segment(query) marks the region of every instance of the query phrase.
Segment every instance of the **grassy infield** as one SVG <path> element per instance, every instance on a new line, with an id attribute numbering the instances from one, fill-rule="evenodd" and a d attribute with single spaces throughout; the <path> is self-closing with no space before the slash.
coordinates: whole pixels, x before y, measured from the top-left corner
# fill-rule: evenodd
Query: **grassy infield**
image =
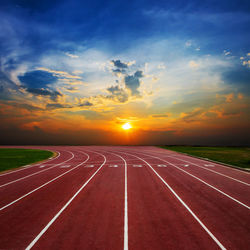
<path id="1" fill-rule="evenodd" d="M 210 159 L 213 160 L 229 164 L 243 168 L 250 168 L 250 148 L 236 147 L 202 147 L 180 146 L 162 146 L 162 148 L 168 149 L 179 152 L 186 153 L 192 155 Z M 32 163 L 46 159 L 52 156 L 54 154 L 49 151 L 30 149 L 4 149 L 0 148 L 0 171 L 2 171 L 14 168 Z"/>
<path id="2" fill-rule="evenodd" d="M 53 155 L 53 153 L 49 151 L 40 150 L 32 149 L 14 149 L 0 148 L 0 171 L 2 171 L 19 167 L 19 166 L 23 166 L 28 164 L 36 162 L 49 158 Z"/>
<path id="3" fill-rule="evenodd" d="M 206 158 L 224 163 L 225 163 L 243 168 L 249 168 L 250 170 L 250 148 L 248 147 L 202 147 L 196 146 L 198 147 L 184 146 L 162 146 L 162 148 L 163 148 L 179 152 L 185 153 L 196 156 Z"/>

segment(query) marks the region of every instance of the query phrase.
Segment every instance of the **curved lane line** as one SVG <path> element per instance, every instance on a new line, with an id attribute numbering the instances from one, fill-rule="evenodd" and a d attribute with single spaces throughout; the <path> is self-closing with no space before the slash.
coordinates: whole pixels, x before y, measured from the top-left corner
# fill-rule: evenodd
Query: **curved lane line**
<path id="1" fill-rule="evenodd" d="M 104 161 L 101 165 L 87 181 L 81 186 L 78 190 L 68 201 L 59 211 L 49 222 L 35 238 L 25 249 L 26 250 L 30 250 L 42 236 L 55 221 L 62 213 L 70 204 L 78 195 L 85 187 L 93 178 L 101 169 L 106 162 L 106 158 L 103 154 L 104 160 Z"/>
<path id="2" fill-rule="evenodd" d="M 0 208 L 0 212 L 1 211 L 10 206 L 23 199 L 33 193 L 47 185 L 62 177 L 63 176 L 77 168 L 89 160 L 89 155 L 85 153 L 83 153 L 87 155 L 87 159 L 83 162 L 79 164 L 73 168 L 63 173 L 49 181 L 38 187 L 29 192 L 15 200 Z"/>
<path id="3" fill-rule="evenodd" d="M 211 169 L 209 169 L 205 167 L 199 165 L 195 163 L 193 163 L 189 161 L 181 159 L 176 157 L 170 156 L 165 156 L 168 157 L 179 160 L 185 162 L 186 162 L 190 164 L 194 165 L 200 168 L 213 172 L 217 174 L 233 180 L 248 186 L 250 186 L 250 184 L 237 179 L 226 175 Z"/>
<path id="4" fill-rule="evenodd" d="M 158 159 L 167 163 L 187 174 L 201 182 L 213 189 L 227 197 L 241 205 L 248 209 L 250 209 L 250 207 L 242 202 L 231 196 L 217 188 L 208 183 L 194 175 L 175 165 L 174 164 L 167 161 L 158 157 L 150 155 L 150 157 Z M 139 153 L 141 154 L 149 156 L 149 154 Z M 127 154 L 129 154 L 128 152 Z"/>
<path id="5" fill-rule="evenodd" d="M 38 165 L 38 163 L 34 163 L 34 164 L 26 166 L 20 167 L 20 169 L 14 170 L 9 170 L 11 171 L 6 173 L 0 174 L 0 178 L 2 176 L 4 176 L 14 173 L 27 169 L 34 167 Z M 60 152 L 56 151 L 54 151 L 55 152 L 59 153 L 58 154 L 55 158 L 49 159 L 47 161 L 43 162 L 40 163 L 42 164 L 47 164 L 47 162 L 57 159 L 60 155 Z M 53 152 L 53 151 L 49 150 L 49 151 Z"/>
<path id="6" fill-rule="evenodd" d="M 188 211 L 201 226 L 215 242 L 220 248 L 221 249 L 226 250 L 226 249 L 222 244 L 211 232 L 204 224 L 195 214 L 189 207 L 180 197 L 171 187 L 154 169 L 148 162 L 141 158 L 137 156 L 127 153 L 125 153 L 133 156 L 141 160 L 146 163 L 157 176 L 167 187 L 174 195 L 180 202 Z"/>
<path id="7" fill-rule="evenodd" d="M 6 183 L 2 185 L 0 185 L 0 188 L 11 184 L 27 178 L 35 175 L 46 171 L 50 169 L 54 168 L 64 163 L 69 161 L 70 160 L 75 157 L 73 153 L 69 151 L 72 155 L 73 156 L 69 159 L 61 163 L 56 164 L 50 167 L 37 172 L 31 174 L 17 179 L 13 181 Z"/>

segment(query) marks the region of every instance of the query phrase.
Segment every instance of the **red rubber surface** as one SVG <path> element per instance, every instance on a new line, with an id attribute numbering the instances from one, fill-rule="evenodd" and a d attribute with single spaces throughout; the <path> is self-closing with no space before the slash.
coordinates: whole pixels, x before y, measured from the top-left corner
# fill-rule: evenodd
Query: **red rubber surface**
<path id="1" fill-rule="evenodd" d="M 221 249 L 249 249 L 250 243 L 250 177 L 249 173 L 155 147 L 149 147 L 73 146 L 46 146 L 42 147 L 21 147 L 25 148 L 39 148 L 60 152 L 53 159 L 7 172 L 0 173 L 0 249 L 80 249 Z M 124 230 L 128 225 L 128 233 Z M 129 221 L 126 225 L 126 215 Z M 125 195 L 127 189 L 127 199 Z M 125 202 L 127 201 L 127 211 Z"/>

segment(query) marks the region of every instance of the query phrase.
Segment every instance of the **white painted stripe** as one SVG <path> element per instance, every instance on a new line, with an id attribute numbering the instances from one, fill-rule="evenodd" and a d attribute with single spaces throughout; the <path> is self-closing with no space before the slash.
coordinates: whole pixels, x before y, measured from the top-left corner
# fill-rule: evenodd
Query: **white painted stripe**
<path id="1" fill-rule="evenodd" d="M 140 168 L 144 166 L 141 165 L 131 165 L 135 168 Z"/>
<path id="2" fill-rule="evenodd" d="M 192 158 L 192 157 L 191 155 L 189 155 L 182 153 L 177 154 L 179 155 L 175 155 L 169 154 L 164 152 L 164 155 L 168 155 L 167 157 L 169 156 L 173 158 L 176 158 L 171 156 L 176 156 L 180 157 L 181 156 L 185 157 Z M 243 171 L 239 169 L 231 167 L 230 166 L 230 170 L 236 171 L 242 173 L 242 174 L 246 174 L 249 175 L 250 173 L 250 172 Z M 218 163 L 215 165 L 219 167 L 226 168 L 228 171 L 229 167 L 227 166 L 222 165 L 223 163 L 216 161 L 212 161 Z M 206 159 L 211 160 L 207 158 L 198 158 L 194 156 L 193 157 L 194 158 L 198 160 L 200 160 L 206 162 L 204 159 Z M 152 151 L 146 151 L 146 150 L 143 152 L 149 152 L 149 153 L 151 152 L 152 154 Z M 159 154 L 159 152 L 155 152 L 158 154 Z M 132 150 L 132 151 L 136 152 L 133 150 Z M 162 151 L 161 155 L 163 153 Z M 182 160 L 181 158 L 180 160 Z"/>
<path id="3" fill-rule="evenodd" d="M 125 159 L 121 156 L 117 154 L 113 153 L 109 153 L 117 156 L 121 158 L 124 162 L 124 167 L 125 165 L 124 172 L 124 180 L 125 184 L 124 189 L 125 189 L 124 194 L 124 250 L 128 250 L 128 203 L 127 184 L 127 163 Z"/>
<path id="4" fill-rule="evenodd" d="M 250 186 L 250 184 L 240 180 L 227 175 L 221 173 L 211 169 L 209 169 L 205 167 L 204 167 L 192 162 L 178 158 L 170 156 L 167 156 L 174 159 L 176 159 L 189 163 L 198 167 L 206 170 L 217 174 L 233 180 L 240 183 L 245 185 Z M 211 164 L 206 164 L 203 166 L 212 167 L 215 165 Z"/>
<path id="5" fill-rule="evenodd" d="M 74 159 L 74 155 L 71 151 L 70 153 L 72 154 L 72 157 L 69 159 L 61 163 L 53 165 L 53 166 L 40 171 L 38 171 L 32 174 L 22 177 L 10 182 L 6 183 L 2 185 L 0 185 L 0 188 L 11 184 L 15 183 L 19 181 L 27 178 L 38 174 L 44 172 L 48 170 L 56 167 L 72 159 L 73 157 Z"/>
<path id="6" fill-rule="evenodd" d="M 118 168 L 118 165 L 109 165 L 110 168 Z"/>
<path id="7" fill-rule="evenodd" d="M 91 168 L 95 167 L 95 165 L 86 165 L 85 168 Z"/>
<path id="8" fill-rule="evenodd" d="M 42 230 L 35 238 L 26 248 L 26 250 L 27 250 L 31 249 L 42 236 L 54 222 L 61 214 L 70 204 L 78 195 L 92 179 L 99 171 L 103 166 L 106 162 L 106 158 L 103 154 L 104 160 L 104 162 L 102 164 L 94 173 L 80 188 L 60 210 L 50 221 Z"/>
<path id="9" fill-rule="evenodd" d="M 28 165 L 24 166 L 19 168 L 21 169 L 13 170 L 9 170 L 11 171 L 6 173 L 0 174 L 0 177 L 3 176 L 15 173 L 20 171 L 24 171 L 23 170 L 37 166 L 37 163 L 33 165 Z M 54 151 L 58 153 L 58 154 L 55 158 L 49 159 L 49 160 L 42 163 L 43 164 L 49 162 L 49 161 L 57 159 L 60 155 L 60 152 Z"/>
<path id="10" fill-rule="evenodd" d="M 250 207 L 235 198 L 234 198 L 226 193 L 215 187 L 201 179 L 194 175 L 188 172 L 181 168 L 180 168 L 174 164 L 167 161 L 158 157 L 150 155 L 153 158 L 159 159 L 169 164 L 187 174 L 198 180 L 206 185 L 222 194 L 227 197 L 241 205 L 247 208 L 248 209 L 250 209 Z M 139 153 L 145 155 L 147 154 Z M 147 156 L 149 155 L 148 153 Z"/>
<path id="11" fill-rule="evenodd" d="M 89 156 L 90 155 L 86 154 L 87 155 L 87 159 L 83 162 L 79 164 L 73 168 L 56 177 L 40 186 L 36 188 L 22 196 L 15 200 L 0 208 L 0 211 L 3 210 L 8 207 L 23 199 L 31 194 L 44 187 L 65 175 L 70 172 L 77 168 L 83 164 L 87 161 L 89 160 Z"/>
<path id="12" fill-rule="evenodd" d="M 148 162 L 137 156 L 130 154 L 131 155 L 139 159 L 140 159 L 146 163 L 159 178 L 168 188 L 181 203 L 195 219 L 202 227 L 215 242 L 221 249 L 226 250 L 226 249 L 222 244 L 211 232 L 204 224 L 195 214 L 189 207 L 180 197 L 171 187 L 154 169 Z"/>
<path id="13" fill-rule="evenodd" d="M 45 165 L 40 165 L 39 168 L 43 168 L 47 166 Z"/>

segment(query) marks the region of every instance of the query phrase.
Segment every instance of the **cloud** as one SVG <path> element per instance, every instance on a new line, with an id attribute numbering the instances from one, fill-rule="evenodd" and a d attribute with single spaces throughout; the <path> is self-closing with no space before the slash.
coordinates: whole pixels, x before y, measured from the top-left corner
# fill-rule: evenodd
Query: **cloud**
<path id="1" fill-rule="evenodd" d="M 114 64 L 114 66 L 120 69 L 124 69 L 128 68 L 128 65 L 127 64 L 122 62 L 119 60 L 114 60 L 110 61 Z"/>
<path id="2" fill-rule="evenodd" d="M 51 98 L 51 100 L 56 101 L 59 96 L 63 96 L 62 95 L 60 92 L 52 90 L 41 88 L 42 89 L 34 88 L 25 88 L 26 91 L 37 96 L 47 96 Z"/>
<path id="3" fill-rule="evenodd" d="M 166 118 L 170 116 L 167 114 L 154 114 L 153 113 L 152 118 Z"/>
<path id="4" fill-rule="evenodd" d="M 244 66 L 248 66 L 246 67 L 250 68 L 250 60 L 246 60 L 242 62 L 243 67 Z"/>
<path id="5" fill-rule="evenodd" d="M 89 102 L 90 101 L 86 101 L 84 102 L 80 104 L 79 103 L 79 107 L 93 106 L 93 103 Z"/>
<path id="6" fill-rule="evenodd" d="M 66 91 L 74 93 L 75 92 L 79 92 L 79 89 L 76 87 L 69 87 L 65 88 L 66 90 Z"/>
<path id="7" fill-rule="evenodd" d="M 228 84 L 233 85 L 239 89 L 239 90 L 250 91 L 250 69 L 245 67 L 239 66 L 240 67 L 230 68 L 226 71 L 222 73 L 222 79 Z"/>
<path id="8" fill-rule="evenodd" d="M 57 109 L 68 108 L 72 108 L 72 106 L 66 104 L 54 103 L 50 103 L 52 104 L 47 104 L 46 107 L 48 109 Z"/>
<path id="9" fill-rule="evenodd" d="M 196 109 L 190 112 L 185 113 L 181 113 L 181 116 L 182 120 L 188 123 L 193 122 L 200 120 L 200 116 L 204 111 L 201 109 L 200 108 L 196 108 Z"/>
<path id="10" fill-rule="evenodd" d="M 133 96 L 134 95 L 139 95 L 139 93 L 138 89 L 140 86 L 140 78 L 144 77 L 143 76 L 143 72 L 139 70 L 135 72 L 134 75 L 126 75 L 124 78 L 124 80 L 126 88 L 130 89 Z"/>
<path id="11" fill-rule="evenodd" d="M 79 56 L 72 54 L 68 52 L 65 52 L 65 55 L 69 56 L 67 57 L 75 58 L 79 58 Z"/>
<path id="12" fill-rule="evenodd" d="M 111 99 L 117 102 L 123 103 L 127 101 L 128 101 L 129 96 L 127 92 L 123 89 L 121 88 L 117 85 L 118 86 L 112 86 L 108 88 L 107 87 L 107 91 L 111 94 L 105 97 L 108 99 Z"/>
<path id="13" fill-rule="evenodd" d="M 192 60 L 189 62 L 189 67 L 195 69 L 197 69 L 200 65 L 199 64 Z"/>
<path id="14" fill-rule="evenodd" d="M 58 77 L 49 72 L 40 70 L 34 70 L 36 71 L 31 71 L 27 72 L 22 76 L 18 76 L 18 78 L 22 84 L 23 84 L 29 88 L 30 88 L 34 89 L 47 87 L 47 86 L 56 82 L 58 78 Z"/>

